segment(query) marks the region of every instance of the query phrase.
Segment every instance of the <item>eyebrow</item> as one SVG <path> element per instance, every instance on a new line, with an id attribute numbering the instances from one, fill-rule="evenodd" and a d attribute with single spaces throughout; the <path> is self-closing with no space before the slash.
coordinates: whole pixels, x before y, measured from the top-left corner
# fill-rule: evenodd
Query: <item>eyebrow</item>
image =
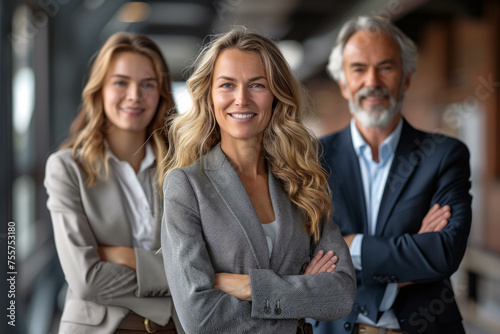
<path id="1" fill-rule="evenodd" d="M 391 59 L 386 59 L 377 63 L 376 66 L 384 65 L 386 64 L 390 64 L 394 65 L 396 63 L 395 60 Z M 355 62 L 350 64 L 349 63 L 349 67 L 355 67 L 362 66 L 360 67 L 365 67 L 368 65 L 365 63 Z"/>
<path id="2" fill-rule="evenodd" d="M 216 80 L 222 80 L 235 81 L 235 79 L 227 76 L 222 75 L 222 76 L 217 77 Z M 266 80 L 268 79 L 264 76 L 259 76 L 251 78 L 247 81 L 254 81 L 262 79 Z"/>
<path id="3" fill-rule="evenodd" d="M 114 74 L 113 73 L 112 78 L 115 77 L 126 79 L 132 79 L 128 76 L 119 74 Z M 158 79 L 154 77 L 147 77 L 149 78 L 145 78 L 140 81 L 158 81 Z"/>

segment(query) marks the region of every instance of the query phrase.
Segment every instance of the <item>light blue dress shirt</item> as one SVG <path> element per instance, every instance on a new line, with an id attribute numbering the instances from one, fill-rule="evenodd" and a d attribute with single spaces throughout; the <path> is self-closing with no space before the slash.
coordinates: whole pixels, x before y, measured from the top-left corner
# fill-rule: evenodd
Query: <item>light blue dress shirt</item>
<path id="1" fill-rule="evenodd" d="M 363 184 L 367 212 L 369 234 L 374 235 L 376 230 L 377 220 L 379 209 L 388 175 L 394 158 L 395 153 L 401 134 L 403 122 L 401 119 L 395 130 L 379 145 L 379 162 L 374 161 L 371 149 L 362 136 L 356 126 L 353 118 L 350 125 L 352 140 L 355 151 L 358 158 Z M 384 312 L 379 320 L 376 324 L 366 316 L 359 314 L 357 322 L 379 327 L 394 329 L 399 329 L 399 323 L 391 308 L 398 292 L 397 283 L 389 283 L 387 287 L 378 311 Z M 351 244 L 350 251 L 355 269 L 362 270 L 361 251 L 361 247 L 363 239 L 363 234 L 356 234 Z"/>

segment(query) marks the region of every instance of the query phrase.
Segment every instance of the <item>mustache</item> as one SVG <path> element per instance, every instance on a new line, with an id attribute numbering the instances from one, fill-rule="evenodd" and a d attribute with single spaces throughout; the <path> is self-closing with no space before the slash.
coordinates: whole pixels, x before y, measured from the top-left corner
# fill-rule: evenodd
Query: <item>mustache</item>
<path id="1" fill-rule="evenodd" d="M 355 99 L 357 103 L 360 103 L 361 99 L 364 98 L 368 97 L 369 95 L 390 96 L 391 96 L 391 92 L 387 88 L 383 87 L 377 88 L 372 88 L 367 87 L 360 89 L 355 95 Z"/>

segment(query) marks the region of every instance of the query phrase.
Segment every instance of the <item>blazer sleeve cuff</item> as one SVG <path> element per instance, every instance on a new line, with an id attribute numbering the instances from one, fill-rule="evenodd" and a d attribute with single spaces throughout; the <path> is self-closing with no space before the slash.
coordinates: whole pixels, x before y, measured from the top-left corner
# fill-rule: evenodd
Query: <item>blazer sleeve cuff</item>
<path id="1" fill-rule="evenodd" d="M 150 251 L 139 248 L 135 248 L 137 285 L 136 296 L 139 297 L 152 297 L 171 296 L 164 269 L 162 256 L 161 253 L 155 254 L 155 251 Z"/>

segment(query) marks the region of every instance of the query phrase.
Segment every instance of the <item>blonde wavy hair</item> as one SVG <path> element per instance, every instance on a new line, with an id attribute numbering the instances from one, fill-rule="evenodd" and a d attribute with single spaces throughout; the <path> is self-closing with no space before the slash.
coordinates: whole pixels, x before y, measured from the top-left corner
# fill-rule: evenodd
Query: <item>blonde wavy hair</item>
<path id="1" fill-rule="evenodd" d="M 216 121 L 211 98 L 212 75 L 218 55 L 226 49 L 235 49 L 245 52 L 254 52 L 259 55 L 264 65 L 270 88 L 275 98 L 273 105 L 274 109 L 270 122 L 263 135 L 263 147 L 264 155 L 272 173 L 279 180 L 293 203 L 298 206 L 307 219 L 305 227 L 316 243 L 320 238 L 321 221 L 325 218 L 329 219 L 331 212 L 331 204 L 326 175 L 318 160 L 318 142 L 303 125 L 301 118 L 304 111 L 301 105 L 304 90 L 296 79 L 279 49 L 271 40 L 254 33 L 248 32 L 246 28 L 239 26 L 224 34 L 216 36 L 202 50 L 194 62 L 194 72 L 188 80 L 187 86 L 193 101 L 191 108 L 185 113 L 169 118 L 166 124 L 170 129 L 168 134 L 171 145 L 167 155 L 158 168 L 162 170 L 162 182 L 169 171 L 192 164 L 212 149 L 221 139 L 219 126 Z"/>
<path id="2" fill-rule="evenodd" d="M 104 142 L 106 129 L 109 124 L 104 112 L 102 89 L 110 63 L 114 55 L 121 52 L 132 52 L 146 56 L 151 60 L 158 79 L 160 97 L 158 107 L 155 114 L 146 131 L 146 138 L 151 139 L 151 146 L 158 162 L 164 158 L 168 150 L 167 130 L 164 126 L 167 115 L 176 113 L 171 92 L 171 81 L 169 69 L 158 46 L 145 35 L 121 32 L 113 35 L 107 40 L 98 52 L 91 68 L 88 81 L 82 92 L 82 106 L 80 112 L 72 123 L 70 130 L 70 137 L 59 149 L 72 148 L 72 156 L 87 174 L 86 183 L 90 186 L 95 185 L 98 180 L 99 173 L 103 168 L 107 177 L 109 170 Z M 160 169 L 157 169 L 157 177 L 159 178 Z"/>

